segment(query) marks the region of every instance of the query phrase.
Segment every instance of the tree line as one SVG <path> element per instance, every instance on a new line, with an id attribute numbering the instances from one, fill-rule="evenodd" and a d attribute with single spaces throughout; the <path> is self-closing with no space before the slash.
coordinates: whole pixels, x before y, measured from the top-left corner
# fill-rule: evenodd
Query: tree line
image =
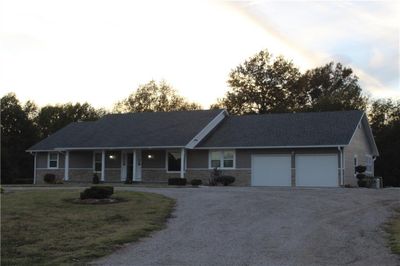
<path id="1" fill-rule="evenodd" d="M 303 73 L 290 61 L 281 56 L 275 57 L 266 50 L 262 50 L 231 70 L 227 81 L 229 88 L 224 97 L 219 100 L 209 108 L 225 108 L 232 115 L 292 112 L 330 111 L 341 110 L 362 110 L 367 112 L 381 156 L 375 161 L 375 175 L 383 176 L 385 185 L 400 186 L 400 167 L 397 163 L 400 153 L 400 102 L 389 99 L 372 100 L 364 94 L 356 76 L 351 68 L 332 62 L 320 67 L 308 70 Z M 72 122 L 97 120 L 108 113 L 104 108 L 97 109 L 87 103 L 49 105 L 39 108 L 34 102 L 29 101 L 24 104 L 20 103 L 15 94 L 10 93 L 1 97 L 1 173 L 2 183 L 21 182 L 31 182 L 33 174 L 33 157 L 24 151 L 38 141 L 46 137 Z M 201 109 L 201 105 L 190 101 L 179 95 L 177 91 L 165 81 L 157 82 L 152 80 L 147 83 L 139 86 L 132 94 L 114 105 L 112 113 L 173 111 Z"/>

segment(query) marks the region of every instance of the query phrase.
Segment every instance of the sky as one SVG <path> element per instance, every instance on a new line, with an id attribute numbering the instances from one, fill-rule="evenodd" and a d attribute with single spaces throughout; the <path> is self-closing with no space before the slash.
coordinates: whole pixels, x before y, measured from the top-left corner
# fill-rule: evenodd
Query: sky
<path id="1" fill-rule="evenodd" d="M 196 101 L 206 108 L 224 95 L 228 89 L 227 80 L 230 71 L 249 57 L 266 48 L 275 55 L 284 55 L 303 71 L 333 61 L 340 62 L 354 70 L 365 92 L 373 98 L 387 97 L 400 99 L 399 67 L 400 23 L 400 1 L 251 1 L 229 2 L 203 1 L 140 1 L 104 0 L 0 0 L 0 95 L 13 91 L 21 101 L 33 100 L 40 105 L 86 101 L 97 107 L 111 109 L 116 102 L 126 97 L 140 85 L 152 80 L 165 80 L 190 101 Z"/>

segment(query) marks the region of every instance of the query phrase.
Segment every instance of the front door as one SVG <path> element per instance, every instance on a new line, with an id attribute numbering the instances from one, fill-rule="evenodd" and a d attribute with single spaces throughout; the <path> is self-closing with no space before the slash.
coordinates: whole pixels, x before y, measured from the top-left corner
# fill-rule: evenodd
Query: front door
<path id="1" fill-rule="evenodd" d="M 126 178 L 131 179 L 134 181 L 141 181 L 142 179 L 142 169 L 141 165 L 142 165 L 141 151 L 137 149 L 136 154 L 136 163 L 135 176 L 133 176 L 133 161 L 134 159 L 133 152 L 127 152 L 125 157 L 126 161 L 125 163 L 126 167 Z"/>
<path id="2" fill-rule="evenodd" d="M 126 178 L 132 180 L 133 180 L 133 153 L 127 153 L 126 160 L 127 160 L 126 165 Z"/>

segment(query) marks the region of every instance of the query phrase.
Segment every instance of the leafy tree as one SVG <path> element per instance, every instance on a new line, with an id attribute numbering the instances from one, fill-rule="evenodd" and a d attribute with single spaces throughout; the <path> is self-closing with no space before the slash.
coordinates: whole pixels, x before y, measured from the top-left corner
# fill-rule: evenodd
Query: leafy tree
<path id="1" fill-rule="evenodd" d="M 28 103 L 23 107 L 13 93 L 9 93 L 1 98 L 1 183 L 7 183 L 16 182 L 29 179 L 33 177 L 33 159 L 31 155 L 24 151 L 38 140 L 38 132 L 29 116 L 32 109 L 32 103 Z"/>
<path id="2" fill-rule="evenodd" d="M 282 112 L 289 112 L 295 110 L 305 102 L 304 94 L 301 89 L 296 83 L 300 76 L 299 70 L 289 61 L 282 57 L 274 58 L 267 50 L 263 50 L 247 60 L 232 70 L 229 76 L 228 83 L 231 89 L 227 92 L 226 97 L 212 107 L 222 106 L 226 107 L 229 112 L 233 114 L 261 113 Z"/>
<path id="3" fill-rule="evenodd" d="M 365 110 L 368 98 L 362 95 L 362 90 L 358 83 L 358 78 L 353 73 L 351 68 L 343 67 L 340 63 L 334 64 L 332 61 L 324 66 L 307 71 L 303 74 L 289 61 L 282 57 L 273 58 L 267 50 L 263 50 L 237 67 L 230 73 L 228 81 L 230 88 L 225 97 L 210 107 L 215 108 L 225 107 L 231 114 L 288 112 L 311 111 L 351 110 L 356 109 Z"/>
<path id="4" fill-rule="evenodd" d="M 119 113 L 124 112 L 155 112 L 164 111 L 162 112 L 185 110 L 196 110 L 201 109 L 201 106 L 193 102 L 189 102 L 183 97 L 178 95 L 177 91 L 164 81 L 161 81 L 158 85 L 155 80 L 151 80 L 151 81 L 143 85 L 139 86 L 139 88 L 127 98 L 116 104 L 114 108 L 114 111 Z"/>
<path id="5" fill-rule="evenodd" d="M 71 103 L 60 105 L 49 105 L 42 107 L 35 118 L 35 121 L 40 132 L 41 138 L 44 138 L 67 125 L 72 122 L 81 121 L 93 121 L 98 119 L 107 113 L 104 109 L 96 109 L 87 103 L 80 104 L 80 103 L 73 104 Z"/>
<path id="6" fill-rule="evenodd" d="M 375 175 L 383 177 L 384 185 L 387 186 L 400 186 L 400 167 L 399 163 L 400 153 L 400 101 L 395 102 L 389 99 L 380 99 L 372 102 L 369 114 L 369 118 L 376 142 L 380 155 L 375 162 Z"/>
<path id="7" fill-rule="evenodd" d="M 353 70 L 350 68 L 342 66 L 339 62 L 335 65 L 332 61 L 324 66 L 315 68 L 307 71 L 299 80 L 299 86 L 302 86 L 309 96 L 308 107 L 310 111 L 325 111 L 348 110 L 365 110 L 368 101 L 367 97 L 363 96 L 361 87 L 358 83 L 358 77 L 353 74 Z"/>

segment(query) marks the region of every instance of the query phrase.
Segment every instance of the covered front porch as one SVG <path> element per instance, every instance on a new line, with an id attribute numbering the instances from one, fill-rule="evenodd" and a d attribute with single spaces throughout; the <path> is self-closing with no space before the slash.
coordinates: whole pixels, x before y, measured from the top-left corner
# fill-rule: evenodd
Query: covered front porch
<path id="1" fill-rule="evenodd" d="M 129 179 L 135 182 L 164 182 L 168 180 L 168 177 L 176 177 L 185 178 L 187 156 L 185 148 L 163 149 L 141 149 L 106 149 L 84 150 L 73 150 L 59 151 L 57 155 L 57 159 L 64 159 L 63 166 L 64 174 L 63 179 L 66 181 L 78 181 L 85 182 L 90 181 L 95 173 L 102 182 L 124 182 Z M 61 169 L 61 162 L 57 162 L 58 169 Z M 48 158 L 56 158 L 50 152 Z M 48 165 L 52 164 L 49 161 Z"/>
<path id="2" fill-rule="evenodd" d="M 134 182 L 167 182 L 170 177 L 177 177 L 184 178 L 187 170 L 187 150 L 183 148 L 142 148 L 138 149 L 77 149 L 34 152 L 34 183 L 44 183 L 43 179 L 46 174 L 51 174 L 55 175 L 56 179 L 69 182 L 92 183 L 94 174 L 96 174 L 102 182 L 124 182 L 128 179 Z"/>

